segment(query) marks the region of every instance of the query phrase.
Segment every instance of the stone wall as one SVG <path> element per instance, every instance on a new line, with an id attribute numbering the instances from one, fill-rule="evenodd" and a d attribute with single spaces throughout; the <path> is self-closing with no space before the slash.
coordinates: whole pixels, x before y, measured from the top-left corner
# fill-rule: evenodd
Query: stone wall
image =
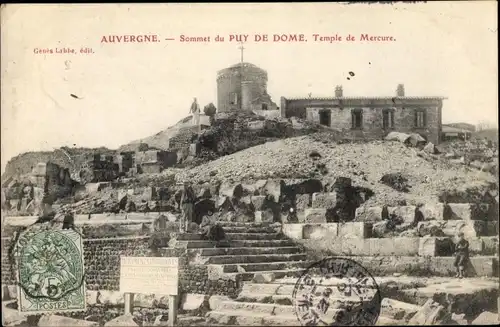
<path id="1" fill-rule="evenodd" d="M 85 279 L 87 290 L 119 291 L 120 273 L 120 256 L 152 256 L 179 257 L 179 284 L 181 293 L 194 293 L 212 295 L 219 295 L 236 296 L 241 286 L 237 281 L 220 279 L 216 280 L 208 280 L 207 265 L 190 265 L 188 255 L 185 249 L 164 248 L 155 253 L 149 248 L 150 236 L 137 236 L 133 237 L 124 237 L 89 239 L 84 239 Z M 9 260 L 9 250 L 12 243 L 12 238 L 2 238 L 2 285 L 16 285 L 15 269 Z"/>
<path id="2" fill-rule="evenodd" d="M 1 240 L 1 278 L 2 285 L 16 285 L 16 278 L 15 274 L 12 270 L 9 255 L 10 248 L 12 243 L 11 238 L 6 238 L 2 237 Z"/>
<path id="3" fill-rule="evenodd" d="M 396 98 L 390 99 L 380 98 L 338 99 L 334 98 L 312 99 L 288 99 L 282 98 L 282 105 L 286 107 L 281 109 L 287 118 L 292 117 L 297 117 L 320 123 L 320 111 L 327 110 L 330 114 L 330 127 L 345 133 L 353 138 L 380 139 L 392 131 L 420 134 L 435 144 L 439 144 L 442 122 L 441 113 L 443 101 L 439 98 Z M 394 109 L 394 128 L 383 129 L 383 109 Z M 362 110 L 362 129 L 352 129 L 352 109 Z M 425 110 L 425 127 L 421 128 L 416 127 L 415 120 L 416 110 Z"/>
<path id="4" fill-rule="evenodd" d="M 271 119 L 280 117 L 281 115 L 281 114 L 280 110 L 276 109 L 277 110 L 253 110 L 254 113 L 260 116 L 266 117 L 267 119 Z"/>

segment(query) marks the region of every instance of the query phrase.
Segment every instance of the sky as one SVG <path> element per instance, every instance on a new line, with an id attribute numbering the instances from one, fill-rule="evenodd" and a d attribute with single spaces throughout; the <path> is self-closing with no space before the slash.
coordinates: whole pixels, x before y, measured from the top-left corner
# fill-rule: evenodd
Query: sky
<path id="1" fill-rule="evenodd" d="M 236 41 L 229 42 L 229 35 L 249 35 L 244 52 L 244 59 L 268 71 L 268 92 L 278 105 L 280 97 L 333 96 L 335 85 L 343 85 L 344 96 L 393 96 L 398 84 L 403 83 L 408 96 L 446 96 L 443 109 L 443 122 L 498 123 L 497 4 L 494 0 L 391 5 L 302 3 L 272 4 L 111 4 L 63 5 L 6 5 L 1 12 L 1 170 L 11 157 L 27 151 L 48 151 L 63 146 L 91 147 L 106 146 L 112 148 L 157 133 L 187 116 L 194 96 L 202 107 L 210 102 L 216 103 L 216 71 L 240 62 L 240 51 Z M 156 34 L 161 42 L 154 43 L 101 43 L 102 36 Z M 255 34 L 267 34 L 272 41 L 273 34 L 304 34 L 308 42 L 254 42 Z M 359 42 L 362 32 L 374 36 L 393 36 L 395 42 Z M 74 48 L 77 54 L 34 54 L 36 49 Z M 180 35 L 192 37 L 210 36 L 212 42 L 190 43 L 180 42 Z M 313 34 L 344 37 L 342 42 L 314 42 Z M 79 50 L 91 47 L 93 54 L 81 54 Z M 213 42 L 216 35 L 224 36 L 225 42 Z M 357 39 L 352 42 L 344 41 L 349 33 Z M 356 74 L 348 80 L 349 72 Z"/>

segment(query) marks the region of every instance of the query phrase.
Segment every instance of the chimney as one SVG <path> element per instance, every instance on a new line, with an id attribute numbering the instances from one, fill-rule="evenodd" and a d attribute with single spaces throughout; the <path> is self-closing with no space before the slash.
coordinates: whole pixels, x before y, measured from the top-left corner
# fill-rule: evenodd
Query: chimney
<path id="1" fill-rule="evenodd" d="M 335 96 L 336 98 L 340 98 L 343 97 L 343 90 L 341 85 L 337 85 L 339 86 L 336 86 L 335 91 Z"/>
<path id="2" fill-rule="evenodd" d="M 404 97 L 405 95 L 405 93 L 404 84 L 398 84 L 396 92 L 396 96 L 399 97 Z"/>

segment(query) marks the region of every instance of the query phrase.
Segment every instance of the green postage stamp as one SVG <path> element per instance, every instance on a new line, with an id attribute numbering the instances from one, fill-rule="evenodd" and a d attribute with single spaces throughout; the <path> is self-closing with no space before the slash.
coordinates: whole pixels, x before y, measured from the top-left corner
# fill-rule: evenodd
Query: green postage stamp
<path id="1" fill-rule="evenodd" d="M 16 252 L 18 273 L 18 286 L 19 292 L 18 303 L 19 311 L 29 313 L 80 311 L 86 309 L 84 274 L 83 244 L 81 235 L 72 230 L 38 229 L 34 228 L 22 233 L 18 239 Z"/>

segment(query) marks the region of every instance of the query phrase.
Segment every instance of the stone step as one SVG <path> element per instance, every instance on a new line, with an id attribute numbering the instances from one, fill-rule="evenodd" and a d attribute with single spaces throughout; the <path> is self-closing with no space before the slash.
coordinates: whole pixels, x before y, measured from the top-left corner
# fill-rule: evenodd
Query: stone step
<path id="1" fill-rule="evenodd" d="M 383 238 L 373 238 L 361 239 L 353 238 L 349 239 L 333 240 L 328 244 L 328 251 L 330 255 L 345 256 L 448 256 L 452 256 L 454 253 L 455 241 L 453 237 L 448 236 L 446 237 L 405 237 Z M 475 237 L 467 238 L 471 255 L 493 255 L 498 253 L 498 237 L 486 236 L 484 237 Z"/>
<path id="2" fill-rule="evenodd" d="M 243 268 L 245 272 L 264 272 L 278 270 L 286 270 L 298 268 L 306 268 L 310 266 L 313 262 L 309 261 L 288 261 L 284 262 L 268 262 L 245 264 L 227 264 L 223 266 L 223 273 L 234 273 L 238 272 L 238 267 Z"/>
<path id="3" fill-rule="evenodd" d="M 260 302 L 261 298 L 276 296 L 276 299 L 285 301 L 286 298 L 291 299 L 294 289 L 295 289 L 298 278 L 294 277 L 276 280 L 271 283 L 245 283 L 242 288 L 239 297 L 248 298 L 248 303 L 253 301 Z M 332 288 L 336 292 L 336 287 L 342 284 L 347 286 L 351 282 L 354 287 L 354 282 L 347 279 L 332 278 L 328 280 L 323 280 L 318 285 L 320 278 L 313 277 L 317 285 L 316 292 L 319 296 L 326 288 Z M 374 292 L 375 290 L 370 284 L 364 293 L 368 295 L 368 292 Z M 350 301 L 358 301 L 360 297 L 353 297 Z M 334 294 L 330 297 L 333 298 Z M 342 298 L 345 298 L 344 294 Z"/>
<path id="4" fill-rule="evenodd" d="M 294 316 L 295 312 L 295 307 L 291 305 L 282 305 L 271 303 L 246 302 L 234 301 L 221 301 L 215 305 L 215 310 L 221 312 L 246 311 L 258 314 L 278 315 L 287 315 Z"/>
<path id="5" fill-rule="evenodd" d="M 307 254 L 303 253 L 297 254 L 267 254 L 245 255 L 230 255 L 210 256 L 205 258 L 201 258 L 202 260 L 206 259 L 206 264 L 235 264 L 266 263 L 280 261 L 286 262 L 287 261 L 299 261 L 307 259 Z"/>
<path id="6" fill-rule="evenodd" d="M 280 227 L 271 227 L 261 226 L 263 227 L 258 226 L 254 226 L 250 225 L 251 226 L 224 226 L 223 228 L 226 233 L 276 233 L 280 231 Z"/>
<path id="7" fill-rule="evenodd" d="M 294 246 L 295 244 L 292 240 L 286 239 L 276 239 L 272 240 L 233 240 L 229 242 L 229 247 L 235 247 L 239 248 L 244 247 L 252 248 L 257 247 L 277 247 Z M 205 248 L 214 247 L 218 244 L 217 242 L 202 240 L 194 240 L 192 241 L 177 241 L 175 247 L 178 248 Z"/>
<path id="8" fill-rule="evenodd" d="M 254 222 L 236 222 L 220 221 L 216 221 L 218 222 L 216 223 L 225 228 L 228 227 L 280 227 L 282 223 L 277 222 L 277 223 Z"/>
<path id="9" fill-rule="evenodd" d="M 265 303 L 276 304 L 284 306 L 293 306 L 295 302 L 292 291 L 288 294 L 261 294 L 257 293 L 241 292 L 236 300 L 236 301 L 240 302 L 253 303 Z M 361 303 L 361 300 L 359 296 L 329 296 L 330 302 L 345 301 L 352 303 Z M 320 296 L 322 293 L 328 286 L 318 286 L 316 290 L 316 295 Z M 364 301 L 367 302 L 371 300 L 371 298 L 365 298 Z"/>
<path id="10" fill-rule="evenodd" d="M 226 233 L 226 238 L 229 240 L 274 240 L 283 238 L 283 236 L 279 234 L 275 233 Z M 202 234 L 188 233 L 184 234 L 180 234 L 177 236 L 177 240 L 182 241 L 203 240 Z"/>
<path id="11" fill-rule="evenodd" d="M 284 247 L 241 247 L 219 248 L 211 248 L 189 249 L 188 252 L 193 253 L 197 253 L 202 256 L 211 256 L 234 255 L 250 255 L 273 254 L 294 254 L 302 252 L 301 248 L 293 246 L 286 246 Z"/>
<path id="12" fill-rule="evenodd" d="M 383 276 L 399 273 L 411 276 L 454 276 L 456 272 L 454 265 L 455 258 L 451 256 L 447 257 L 426 257 L 404 256 L 389 256 L 381 257 L 373 256 L 371 257 L 360 256 L 351 258 L 368 270 L 372 275 Z M 498 258 L 495 256 L 474 256 L 470 257 L 469 264 L 467 268 L 467 273 L 469 277 L 494 277 L 498 276 Z"/>
<path id="13" fill-rule="evenodd" d="M 293 278 L 297 278 L 303 275 L 307 268 L 297 268 L 295 269 L 274 270 L 266 271 L 266 273 L 273 273 L 276 278 L 286 278 L 284 277 Z M 250 272 L 239 273 L 241 272 L 235 273 L 225 273 L 225 278 L 236 279 L 237 276 L 242 281 L 251 281 L 254 277 L 257 271 L 248 271 Z"/>
<path id="14" fill-rule="evenodd" d="M 288 294 L 263 294 L 257 293 L 241 292 L 235 301 L 246 302 L 270 303 L 284 305 L 293 305 L 294 301 L 292 295 L 292 293 Z"/>
<path id="15" fill-rule="evenodd" d="M 206 314 L 207 321 L 209 324 L 233 326 L 302 326 L 295 315 L 284 315 L 280 316 L 274 315 L 270 315 L 266 313 L 257 313 L 241 310 L 243 311 L 233 311 L 229 312 L 211 311 Z"/>
<path id="16" fill-rule="evenodd" d="M 457 273 L 454 265 L 455 257 L 451 256 L 447 257 L 426 257 L 404 256 L 351 256 L 350 258 L 358 263 L 370 272 L 374 276 L 390 276 L 394 274 L 400 274 L 408 276 L 434 276 L 438 277 L 453 276 Z M 465 270 L 468 277 L 499 277 L 499 262 L 497 256 L 473 256 L 469 258 L 469 263 Z M 276 280 L 284 276 L 275 276 Z M 299 275 L 292 277 L 298 277 Z"/>

